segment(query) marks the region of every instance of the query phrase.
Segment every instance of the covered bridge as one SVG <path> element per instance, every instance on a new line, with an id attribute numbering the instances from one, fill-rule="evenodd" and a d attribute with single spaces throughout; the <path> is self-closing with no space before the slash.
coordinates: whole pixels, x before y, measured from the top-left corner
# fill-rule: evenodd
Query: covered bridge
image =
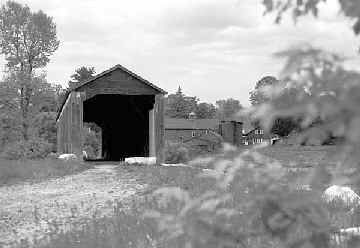
<path id="1" fill-rule="evenodd" d="M 57 118 L 57 145 L 59 153 L 73 153 L 81 156 L 83 148 L 83 122 L 95 123 L 102 129 L 102 160 L 119 161 L 127 157 L 141 157 L 156 156 L 159 162 L 163 160 L 164 132 L 164 96 L 166 92 L 125 68 L 120 65 L 116 66 L 73 88 L 69 91 L 64 102 L 59 110 Z"/>

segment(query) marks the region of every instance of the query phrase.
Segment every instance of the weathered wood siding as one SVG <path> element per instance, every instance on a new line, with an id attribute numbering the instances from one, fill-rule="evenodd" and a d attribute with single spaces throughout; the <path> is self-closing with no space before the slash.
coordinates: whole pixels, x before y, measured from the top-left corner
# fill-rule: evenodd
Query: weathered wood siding
<path id="1" fill-rule="evenodd" d="M 140 81 L 132 76 L 123 71 L 117 70 L 108 75 L 104 76 L 75 90 L 80 91 L 85 92 L 85 99 L 88 99 L 96 95 L 101 94 L 110 94 L 133 95 L 154 95 L 159 94 L 159 92 L 145 84 Z"/>
<path id="2" fill-rule="evenodd" d="M 155 98 L 155 107 L 154 105 L 155 113 L 155 130 L 156 144 L 156 148 L 157 160 L 161 163 L 163 163 L 165 159 L 164 154 L 165 138 L 164 117 L 164 96 L 162 95 L 156 95 Z"/>
<path id="3" fill-rule="evenodd" d="M 72 153 L 81 156 L 82 152 L 82 143 L 83 121 L 83 110 L 82 97 L 81 93 L 77 92 L 72 92 L 68 97 L 57 123 L 57 144 L 59 153 Z"/>

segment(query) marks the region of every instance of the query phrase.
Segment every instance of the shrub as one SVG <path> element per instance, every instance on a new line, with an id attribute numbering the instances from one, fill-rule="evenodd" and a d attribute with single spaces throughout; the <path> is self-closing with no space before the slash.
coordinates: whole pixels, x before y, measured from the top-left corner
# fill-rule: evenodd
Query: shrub
<path id="1" fill-rule="evenodd" d="M 189 161 L 190 159 L 189 155 L 189 151 L 183 144 L 177 143 L 167 143 L 165 149 L 165 162 L 168 163 L 185 163 Z"/>
<path id="2" fill-rule="evenodd" d="M 52 148 L 51 144 L 42 139 L 36 138 L 34 138 L 27 141 L 22 140 L 11 144 L 7 147 L 6 147 L 2 156 L 6 159 L 12 160 L 27 159 L 42 159 L 46 157 L 50 154 Z"/>
<path id="3" fill-rule="evenodd" d="M 90 158 L 97 158 L 99 154 L 100 150 L 100 141 L 95 132 L 91 131 L 92 132 L 85 132 L 84 135 L 84 148 L 83 148 L 87 153 Z"/>

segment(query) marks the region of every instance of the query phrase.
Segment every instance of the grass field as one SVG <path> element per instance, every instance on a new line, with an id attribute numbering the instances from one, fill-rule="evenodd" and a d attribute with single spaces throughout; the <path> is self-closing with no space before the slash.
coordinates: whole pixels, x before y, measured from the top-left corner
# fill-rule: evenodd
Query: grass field
<path id="1" fill-rule="evenodd" d="M 143 214 L 149 209 L 159 208 L 158 201 L 153 197 L 152 192 L 160 187 L 177 186 L 189 191 L 191 195 L 197 195 L 205 190 L 213 189 L 215 184 L 214 180 L 201 178 L 196 175 L 203 170 L 201 168 L 187 167 L 164 167 L 154 166 L 150 167 L 134 166 L 118 166 L 116 171 L 119 175 L 127 173 L 133 174 L 139 184 L 147 185 L 146 189 L 139 194 L 130 201 L 126 202 L 114 201 L 108 202 L 112 207 L 113 211 L 111 216 L 101 217 L 101 213 L 72 223 L 66 228 L 66 233 L 60 225 L 49 221 L 50 225 L 50 231 L 44 236 L 33 237 L 33 241 L 24 240 L 13 247 L 56 247 L 60 248 L 71 247 L 83 248 L 112 247 L 175 247 L 182 247 L 183 242 L 175 242 L 167 240 L 158 230 L 154 222 L 144 218 Z M 331 156 L 336 151 L 337 147 L 290 147 L 274 146 L 258 150 L 263 154 L 272 159 L 276 159 L 286 166 L 302 167 L 315 166 L 321 164 L 335 164 L 336 160 Z"/>
<path id="2" fill-rule="evenodd" d="M 13 184 L 25 181 L 37 182 L 51 178 L 64 176 L 80 172 L 90 168 L 90 165 L 79 161 L 64 162 L 56 159 L 36 160 L 8 160 L 0 159 L 0 186 Z"/>
<path id="3" fill-rule="evenodd" d="M 289 166 L 295 166 L 304 167 L 317 165 L 321 164 L 325 164 L 334 165 L 337 163 L 336 154 L 340 148 L 336 146 L 287 146 L 279 145 L 277 146 L 273 146 L 262 149 L 259 151 L 263 154 L 279 161 L 284 165 Z"/>

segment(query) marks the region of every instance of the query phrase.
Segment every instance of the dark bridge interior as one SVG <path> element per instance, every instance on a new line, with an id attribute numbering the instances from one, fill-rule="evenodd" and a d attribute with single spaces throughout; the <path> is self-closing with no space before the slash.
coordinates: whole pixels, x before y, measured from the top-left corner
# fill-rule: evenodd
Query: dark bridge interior
<path id="1" fill-rule="evenodd" d="M 111 161 L 120 161 L 127 157 L 132 157 L 139 156 L 144 157 L 149 156 L 149 111 L 153 108 L 155 100 L 154 95 L 131 95 L 101 94 L 84 101 L 83 122 L 95 122 L 102 130 L 102 160 Z"/>

